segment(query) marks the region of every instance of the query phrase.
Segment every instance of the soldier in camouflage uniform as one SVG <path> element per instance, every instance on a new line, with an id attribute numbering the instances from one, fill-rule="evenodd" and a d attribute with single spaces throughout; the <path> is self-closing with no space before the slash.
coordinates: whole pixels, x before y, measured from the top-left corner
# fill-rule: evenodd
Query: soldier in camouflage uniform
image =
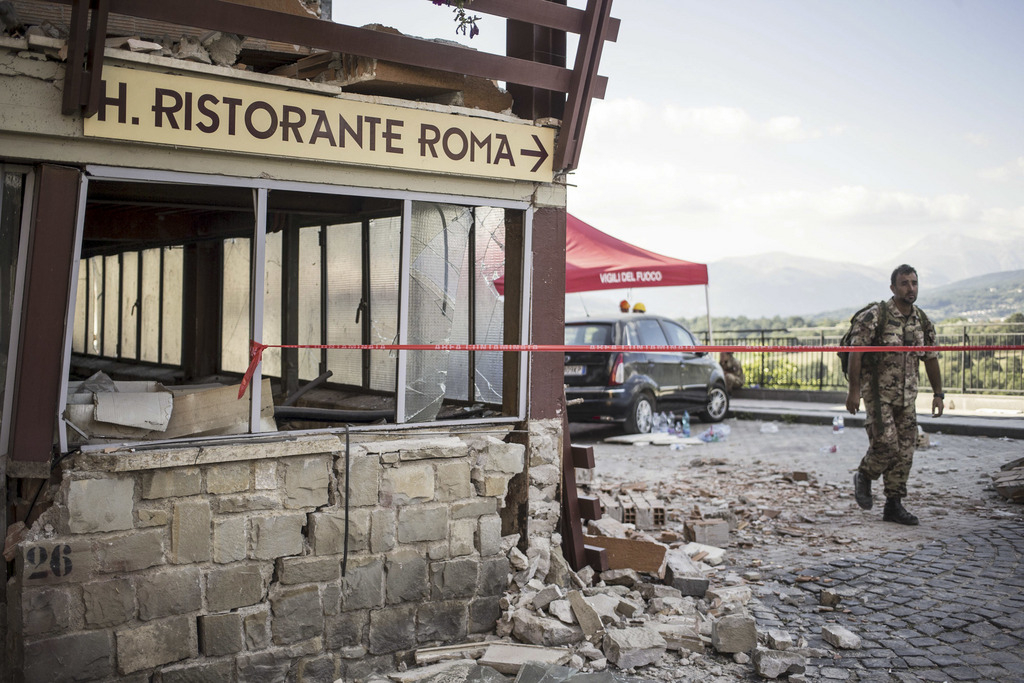
<path id="1" fill-rule="evenodd" d="M 918 518 L 906 510 L 902 504 L 917 442 L 916 400 L 918 391 L 919 361 L 923 359 L 927 376 L 933 390 L 932 414 L 937 417 L 942 415 L 944 397 L 937 352 L 851 352 L 849 356 L 849 389 L 845 408 L 855 415 L 863 398 L 866 414 L 865 425 L 870 445 L 854 476 L 855 498 L 864 510 L 872 507 L 871 481 L 883 477 L 886 500 L 883 520 L 908 525 L 918 525 Z M 851 346 L 935 346 L 935 328 L 915 304 L 918 291 L 918 278 L 915 270 L 905 263 L 894 270 L 891 277 L 892 299 L 864 310 L 853 322 Z M 876 331 L 881 332 L 881 341 L 876 344 Z M 877 330 L 878 323 L 883 321 L 885 329 Z"/>

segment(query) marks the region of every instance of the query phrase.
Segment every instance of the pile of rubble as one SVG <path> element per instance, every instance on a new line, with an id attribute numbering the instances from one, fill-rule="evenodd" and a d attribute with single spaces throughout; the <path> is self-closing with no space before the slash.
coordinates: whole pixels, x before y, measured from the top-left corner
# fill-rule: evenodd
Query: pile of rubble
<path id="1" fill-rule="evenodd" d="M 808 647 L 805 640 L 778 629 L 760 633 L 748 606 L 755 598 L 751 583 L 761 578 L 754 573 L 743 576 L 730 572 L 716 578 L 726 559 L 726 550 L 693 542 L 672 549 L 630 526 L 605 518 L 589 525 L 590 533 L 615 533 L 617 538 L 662 549 L 661 571 L 655 575 L 624 567 L 596 573 L 589 566 L 576 573 L 569 568 L 561 553 L 540 542 L 524 554 L 517 548 L 518 536 L 503 538 L 513 572 L 495 633 L 480 642 L 417 651 L 416 667 L 378 679 L 410 683 L 424 681 L 509 681 L 506 676 L 517 675 L 516 680 L 541 680 L 541 676 L 522 676 L 528 665 L 547 673 L 543 680 L 571 681 L 576 673 L 606 672 L 604 678 L 579 680 L 726 681 L 746 677 L 752 670 L 765 679 L 802 680 L 808 658 L 835 654 Z M 823 633 L 824 638 L 838 648 L 860 647 L 856 636 L 837 625 L 835 635 Z"/>

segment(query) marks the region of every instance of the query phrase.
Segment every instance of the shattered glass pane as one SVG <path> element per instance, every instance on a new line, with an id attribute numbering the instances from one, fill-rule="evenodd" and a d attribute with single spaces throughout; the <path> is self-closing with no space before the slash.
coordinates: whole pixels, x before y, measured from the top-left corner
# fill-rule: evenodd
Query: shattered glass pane
<path id="1" fill-rule="evenodd" d="M 162 310 L 163 331 L 161 355 L 161 363 L 177 365 L 181 362 L 182 329 L 183 265 L 184 249 L 179 246 L 164 248 L 164 266 Z"/>
<path id="2" fill-rule="evenodd" d="M 504 300 L 493 285 L 494 280 L 505 273 L 505 209 L 480 207 L 476 211 L 474 289 L 475 321 L 475 344 L 501 344 L 504 340 Z M 503 387 L 503 352 L 476 352 L 474 366 L 475 401 L 501 404 Z"/>
<path id="3" fill-rule="evenodd" d="M 362 316 L 357 323 L 357 315 L 362 297 L 362 226 L 359 222 L 327 226 L 326 230 L 327 260 L 327 273 L 326 294 L 328 303 L 327 318 L 327 344 L 345 345 L 362 343 Z M 328 350 L 327 368 L 333 372 L 331 382 L 362 386 L 362 352 L 357 350 Z"/>
<path id="4" fill-rule="evenodd" d="M 121 308 L 121 343 L 120 354 L 122 358 L 135 359 L 137 350 L 137 324 L 139 311 L 136 304 L 138 297 L 138 252 L 125 252 L 122 256 L 122 283 L 123 281 Z"/>
<path id="5" fill-rule="evenodd" d="M 159 362 L 160 280 L 160 249 L 149 249 L 142 252 L 143 268 L 143 290 L 141 311 L 142 321 L 141 360 L 151 362 Z"/>
<path id="6" fill-rule="evenodd" d="M 408 343 L 413 344 L 452 344 L 452 335 L 459 307 L 467 305 L 468 293 L 458 291 L 472 220 L 472 210 L 468 207 L 415 201 L 412 206 Z M 407 357 L 404 422 L 420 422 L 434 420 L 438 414 L 446 391 L 449 355 L 448 351 L 410 351 Z"/>
<path id="7" fill-rule="evenodd" d="M 86 317 L 87 276 L 88 261 L 82 259 L 79 265 L 76 295 L 76 304 L 72 348 L 73 352 L 86 353 L 87 322 Z"/>
<path id="8" fill-rule="evenodd" d="M 120 270 L 118 257 L 114 255 L 104 257 L 104 280 L 102 285 L 103 299 L 103 328 L 102 355 L 109 357 L 118 357 L 119 330 L 119 306 L 120 302 L 119 283 Z"/>
<path id="9" fill-rule="evenodd" d="M 97 355 L 102 354 L 101 338 L 103 315 L 103 287 L 104 283 L 103 272 L 103 257 L 96 256 L 89 259 L 90 307 L 89 305 L 90 326 L 87 353 Z"/>
<path id="10" fill-rule="evenodd" d="M 299 234 L 299 278 L 298 345 L 321 345 L 321 257 L 319 239 L 320 227 L 302 228 Z M 320 374 L 321 349 L 298 349 L 298 375 L 300 380 L 312 380 Z"/>
<path id="11" fill-rule="evenodd" d="M 370 301 L 371 319 L 369 344 L 394 344 L 398 337 L 400 267 L 401 249 L 401 217 L 371 219 L 369 236 L 370 248 Z M 394 393 L 397 379 L 397 352 L 383 351 L 370 351 L 370 389 Z"/>
<path id="12" fill-rule="evenodd" d="M 282 231 L 266 234 L 265 247 L 264 297 L 262 343 L 270 345 L 281 344 L 282 318 L 281 285 L 282 271 Z M 281 348 L 271 348 L 264 351 L 262 370 L 263 376 L 281 377 Z"/>

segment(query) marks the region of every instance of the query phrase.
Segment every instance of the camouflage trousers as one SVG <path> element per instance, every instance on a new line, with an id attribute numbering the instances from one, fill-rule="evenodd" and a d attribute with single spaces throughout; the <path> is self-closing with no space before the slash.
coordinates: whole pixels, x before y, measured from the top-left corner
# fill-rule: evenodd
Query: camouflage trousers
<path id="1" fill-rule="evenodd" d="M 865 399 L 866 418 L 865 426 L 869 440 L 869 447 L 859 466 L 859 471 L 873 481 L 883 477 L 885 497 L 902 497 L 907 495 L 907 483 L 918 438 L 916 414 L 913 406 L 905 408 L 882 402 L 877 406 Z"/>

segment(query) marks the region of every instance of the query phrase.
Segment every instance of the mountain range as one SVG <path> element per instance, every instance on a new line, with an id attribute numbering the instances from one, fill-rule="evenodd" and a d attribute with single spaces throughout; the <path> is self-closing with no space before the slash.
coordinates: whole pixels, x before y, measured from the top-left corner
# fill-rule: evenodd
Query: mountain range
<path id="1" fill-rule="evenodd" d="M 827 317 L 842 319 L 867 303 L 890 297 L 889 284 L 891 271 L 897 264 L 908 263 L 917 269 L 921 286 L 918 304 L 936 321 L 959 316 L 974 320 L 995 320 L 1024 309 L 1024 238 L 988 239 L 960 235 L 928 237 L 906 250 L 885 259 L 885 265 L 866 265 L 803 257 L 785 253 L 772 253 L 743 257 L 732 257 L 708 263 L 710 312 L 714 316 L 781 317 L 800 316 L 810 321 Z M 703 314 L 706 306 L 703 287 L 671 288 L 631 289 L 630 298 L 644 302 L 648 311 L 686 317 Z M 567 297 L 567 316 L 580 315 L 582 311 L 569 311 L 574 302 Z"/>

